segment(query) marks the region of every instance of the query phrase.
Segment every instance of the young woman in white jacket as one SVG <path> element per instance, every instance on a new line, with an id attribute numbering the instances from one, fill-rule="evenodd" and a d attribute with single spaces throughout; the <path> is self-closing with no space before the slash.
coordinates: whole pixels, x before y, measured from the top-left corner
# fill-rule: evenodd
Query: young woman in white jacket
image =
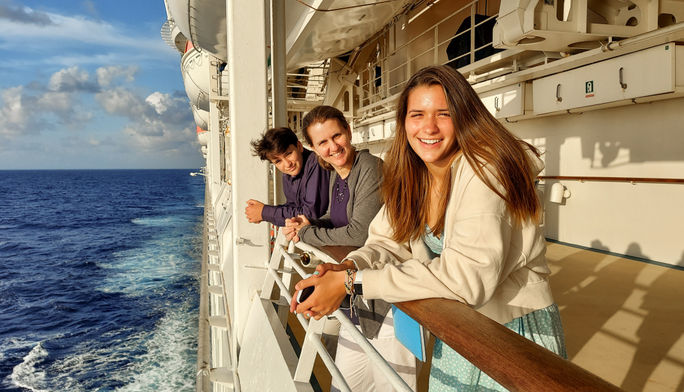
<path id="1" fill-rule="evenodd" d="M 541 208 L 534 186 L 534 179 L 543 166 L 534 147 L 516 138 L 489 113 L 467 81 L 449 66 L 432 66 L 418 71 L 408 82 L 398 100 L 396 136 L 385 158 L 382 192 L 384 205 L 370 225 L 368 238 L 364 246 L 348 255 L 341 265 L 320 265 L 316 276 L 298 283 L 297 290 L 316 285 L 314 293 L 308 300 L 290 309 L 317 318 L 329 314 L 337 308 L 348 291 L 367 299 L 379 298 L 391 302 L 439 297 L 461 301 L 518 333 L 562 356 L 566 356 L 561 321 L 549 287 L 543 232 L 540 226 Z M 429 391 L 506 390 L 438 339 L 434 345 Z"/>

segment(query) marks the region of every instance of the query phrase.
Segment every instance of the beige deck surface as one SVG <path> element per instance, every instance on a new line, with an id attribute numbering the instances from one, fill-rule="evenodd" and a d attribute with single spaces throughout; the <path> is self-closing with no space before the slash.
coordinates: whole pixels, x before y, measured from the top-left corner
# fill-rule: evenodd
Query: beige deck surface
<path id="1" fill-rule="evenodd" d="M 548 243 L 547 257 L 552 271 L 551 281 L 553 293 L 561 311 L 569 357 L 573 362 L 629 392 L 644 391 L 684 391 L 684 271 L 661 267 L 642 262 L 556 244 Z"/>

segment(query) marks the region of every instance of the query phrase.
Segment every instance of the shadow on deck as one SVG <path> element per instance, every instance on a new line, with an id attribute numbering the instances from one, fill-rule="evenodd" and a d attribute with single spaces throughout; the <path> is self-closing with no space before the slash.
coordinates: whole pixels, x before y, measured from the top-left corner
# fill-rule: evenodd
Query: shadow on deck
<path id="1" fill-rule="evenodd" d="M 684 391 L 684 271 L 667 268 L 596 252 L 574 248 L 555 243 L 549 243 L 547 253 L 548 264 L 552 270 L 551 285 L 554 296 L 559 306 L 564 325 L 569 358 L 576 364 L 627 391 Z"/>

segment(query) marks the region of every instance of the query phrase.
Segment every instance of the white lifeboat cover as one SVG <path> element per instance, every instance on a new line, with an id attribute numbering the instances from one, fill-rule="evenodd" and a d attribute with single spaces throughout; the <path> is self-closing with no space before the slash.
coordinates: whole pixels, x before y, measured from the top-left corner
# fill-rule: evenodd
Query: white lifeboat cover
<path id="1" fill-rule="evenodd" d="M 223 61 L 227 61 L 227 38 L 226 15 L 226 0 L 166 0 L 169 7 L 169 12 L 183 34 L 191 40 L 194 45 L 220 59 Z"/>
<path id="2" fill-rule="evenodd" d="M 206 130 L 199 127 L 197 127 L 197 139 L 201 146 L 206 146 L 208 145 L 209 137 L 209 132 Z"/>
<path id="3" fill-rule="evenodd" d="M 209 117 L 209 112 L 205 110 L 200 109 L 193 105 L 191 105 L 192 110 L 194 119 L 197 126 L 203 129 L 208 129 Z"/>
<path id="4" fill-rule="evenodd" d="M 181 60 L 181 69 L 186 93 L 190 100 L 191 104 L 203 110 L 209 110 L 210 68 L 210 62 L 208 56 L 191 47 L 183 56 Z"/>

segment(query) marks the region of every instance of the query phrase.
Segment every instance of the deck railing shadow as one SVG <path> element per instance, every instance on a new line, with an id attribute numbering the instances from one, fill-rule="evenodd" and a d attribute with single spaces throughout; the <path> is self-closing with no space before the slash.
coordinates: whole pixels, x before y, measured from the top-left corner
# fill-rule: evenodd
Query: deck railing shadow
<path id="1" fill-rule="evenodd" d="M 610 253 L 598 240 L 591 243 L 595 249 L 579 250 L 556 256 L 551 249 L 547 255 L 552 272 L 551 279 L 555 298 L 558 303 L 566 332 L 566 341 L 569 358 L 576 361 L 582 351 L 585 358 L 598 350 L 596 339 L 613 341 L 616 346 L 602 357 L 612 366 L 601 370 L 613 373 L 613 380 L 622 378 L 620 387 L 628 391 L 640 391 L 647 387 L 648 380 L 659 379 L 656 369 L 664 363 L 671 367 L 682 369 L 684 364 L 673 351 L 684 330 L 680 315 L 684 310 L 684 305 L 671 299 L 682 293 L 683 272 L 664 267 L 657 272 L 643 260 L 629 260 Z M 681 390 L 684 378 L 679 381 L 680 386 L 673 390 Z M 631 324 L 622 324 L 631 319 Z M 623 327 L 616 330 L 616 324 Z M 639 247 L 633 243 L 629 247 Z M 625 355 L 626 351 L 634 355 Z"/>

